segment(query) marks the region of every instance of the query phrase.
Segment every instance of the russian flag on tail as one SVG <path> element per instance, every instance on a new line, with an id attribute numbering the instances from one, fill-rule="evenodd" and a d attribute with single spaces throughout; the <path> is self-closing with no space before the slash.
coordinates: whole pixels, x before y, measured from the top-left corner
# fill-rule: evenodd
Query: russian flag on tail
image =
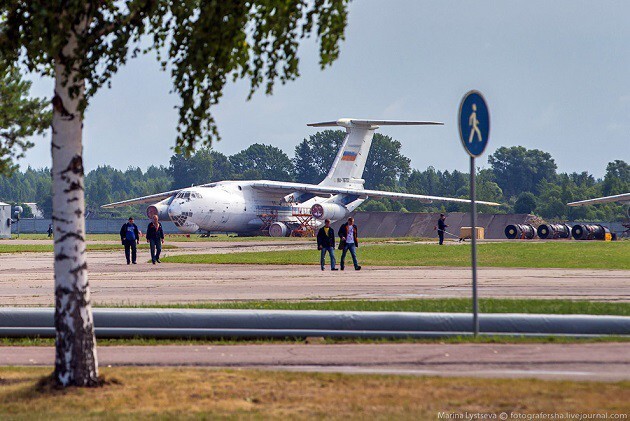
<path id="1" fill-rule="evenodd" d="M 341 159 L 343 160 L 341 161 L 355 161 L 357 154 L 356 152 L 346 151 L 344 151 Z"/>

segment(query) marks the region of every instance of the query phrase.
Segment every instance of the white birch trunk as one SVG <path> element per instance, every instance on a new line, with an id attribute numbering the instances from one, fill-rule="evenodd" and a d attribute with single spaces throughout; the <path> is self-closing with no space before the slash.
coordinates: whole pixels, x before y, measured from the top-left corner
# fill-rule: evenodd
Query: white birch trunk
<path id="1" fill-rule="evenodd" d="M 52 144 L 52 165 L 54 248 L 56 354 L 54 379 L 63 386 L 96 386 L 98 379 L 98 367 L 88 279 L 85 234 L 84 170 L 82 160 L 82 116 L 79 110 L 79 104 L 84 92 L 83 86 L 78 96 L 72 99 L 64 82 L 65 67 L 62 60 L 58 59 L 55 62 L 55 95 L 53 99 Z M 62 51 L 65 56 L 72 54 L 76 46 L 76 41 L 73 37 Z M 73 77 L 71 73 L 68 84 L 70 85 Z"/>

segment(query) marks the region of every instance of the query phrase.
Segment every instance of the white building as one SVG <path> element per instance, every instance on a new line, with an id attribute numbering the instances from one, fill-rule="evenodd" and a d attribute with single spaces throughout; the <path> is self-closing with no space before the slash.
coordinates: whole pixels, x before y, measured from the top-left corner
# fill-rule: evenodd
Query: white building
<path id="1" fill-rule="evenodd" d="M 11 238 L 11 205 L 0 201 L 0 238 Z"/>
<path id="2" fill-rule="evenodd" d="M 33 203 L 30 203 L 24 202 L 24 204 L 29 206 L 30 207 L 32 212 L 35 219 L 43 219 L 44 217 L 42 210 L 38 207 L 37 203 L 31 202 Z"/>

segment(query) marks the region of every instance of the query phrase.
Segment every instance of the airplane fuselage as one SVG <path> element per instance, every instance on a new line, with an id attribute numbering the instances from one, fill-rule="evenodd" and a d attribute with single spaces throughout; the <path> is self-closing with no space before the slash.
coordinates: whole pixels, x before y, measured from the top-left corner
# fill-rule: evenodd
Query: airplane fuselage
<path id="1" fill-rule="evenodd" d="M 335 201 L 336 196 L 326 197 L 304 197 L 304 201 L 291 202 L 284 199 L 279 200 L 277 194 L 273 195 L 255 188 L 251 186 L 249 181 L 222 181 L 206 186 L 191 187 L 183 189 L 172 198 L 151 206 L 147 209 L 147 213 L 157 212 L 163 220 L 167 214 L 180 231 L 190 233 L 200 230 L 211 232 L 225 232 L 248 233 L 259 231 L 265 219 L 272 219 L 290 225 L 299 223 L 299 216 L 310 215 L 312 206 L 319 203 L 330 203 Z M 336 220 L 343 218 L 364 201 L 364 199 L 356 199 L 342 207 L 345 211 L 337 215 Z M 313 222 L 317 227 L 323 224 L 322 220 L 313 217 Z"/>

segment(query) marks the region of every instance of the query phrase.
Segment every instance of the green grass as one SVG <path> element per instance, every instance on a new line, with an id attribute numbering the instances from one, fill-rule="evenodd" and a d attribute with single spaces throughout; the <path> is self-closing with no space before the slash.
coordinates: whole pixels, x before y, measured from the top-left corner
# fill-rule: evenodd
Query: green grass
<path id="1" fill-rule="evenodd" d="M 12 240 L 18 239 L 23 240 L 35 240 L 48 241 L 52 243 L 53 239 L 46 234 L 42 234 L 22 233 L 18 238 L 16 234 L 12 234 L 11 239 Z M 91 241 L 119 241 L 121 237 L 117 234 L 87 234 L 86 240 Z M 10 242 L 9 238 L 1 241 L 5 241 Z"/>
<path id="2" fill-rule="evenodd" d="M 316 242 L 315 238 L 311 237 L 304 238 L 298 237 L 279 237 L 257 236 L 245 237 L 228 234 L 214 234 L 209 237 L 202 237 L 198 234 L 192 234 L 188 236 L 184 234 L 165 234 L 166 241 L 173 242 L 192 242 L 205 241 L 209 242 L 220 241 L 236 242 L 245 241 L 267 241 L 271 242 L 284 241 L 294 241 L 298 242 L 305 241 L 309 241 Z M 362 238 L 362 242 L 379 243 L 397 241 L 407 242 L 422 241 L 435 241 L 435 239 L 419 237 L 398 237 L 394 238 Z M 111 234 L 87 234 L 86 241 L 119 241 L 120 237 L 119 234 L 113 233 Z M 45 234 L 35 234 L 27 233 L 20 235 L 19 239 L 24 240 L 30 240 L 53 241 Z M 0 244 L 4 241 L 10 242 L 10 239 L 0 239 Z M 17 234 L 12 234 L 12 239 L 17 239 Z"/>
<path id="3" fill-rule="evenodd" d="M 219 241 L 291 241 L 310 240 L 315 241 L 314 238 L 305 238 L 285 237 L 275 238 L 263 236 L 245 237 L 239 237 L 235 235 L 218 234 L 207 237 L 202 237 L 198 234 L 192 234 L 188 236 L 184 234 L 165 234 L 166 241 L 177 242 L 189 242 L 206 241 L 208 242 Z M 120 241 L 120 236 L 116 233 L 110 234 L 87 234 L 86 241 Z M 24 240 L 30 240 L 53 241 L 45 234 L 20 234 L 19 239 Z M 17 239 L 17 234 L 12 234 L 12 239 Z M 0 239 L 0 242 L 7 241 L 11 241 L 8 239 Z"/>
<path id="4" fill-rule="evenodd" d="M 23 253 L 30 252 L 53 253 L 53 244 L 0 244 L 0 253 Z M 102 251 L 119 250 L 123 248 L 123 246 L 119 244 L 87 244 L 87 251 Z M 138 249 L 149 249 L 149 245 L 145 243 L 138 244 Z M 173 249 L 178 247 L 166 244 L 161 247 L 164 249 Z"/>
<path id="5" fill-rule="evenodd" d="M 486 243 L 478 245 L 478 265 L 488 267 L 559 268 L 622 269 L 630 269 L 630 242 L 569 241 L 547 242 L 521 242 Z M 360 263 L 366 266 L 470 266 L 471 244 L 440 246 L 434 244 L 368 244 L 361 247 L 358 251 Z M 289 252 L 285 251 L 251 252 L 224 254 L 203 254 L 172 256 L 162 260 L 165 262 L 182 263 L 231 264 L 319 265 L 319 252 L 315 250 L 294 250 Z M 339 261 L 340 251 L 336 250 L 336 256 Z"/>
<path id="6" fill-rule="evenodd" d="M 470 313 L 472 305 L 470 299 L 456 298 L 444 298 L 442 299 L 423 299 L 380 301 L 352 300 L 342 301 L 239 301 L 211 303 L 170 304 L 162 305 L 158 304 L 113 306 L 123 308 L 171 308 L 194 309 L 245 309 L 268 310 L 320 310 L 343 311 L 377 311 L 410 312 L 439 312 Z M 481 313 L 520 313 L 543 314 L 578 314 L 630 316 L 630 303 L 562 300 L 518 299 L 480 299 L 479 304 Z"/>

